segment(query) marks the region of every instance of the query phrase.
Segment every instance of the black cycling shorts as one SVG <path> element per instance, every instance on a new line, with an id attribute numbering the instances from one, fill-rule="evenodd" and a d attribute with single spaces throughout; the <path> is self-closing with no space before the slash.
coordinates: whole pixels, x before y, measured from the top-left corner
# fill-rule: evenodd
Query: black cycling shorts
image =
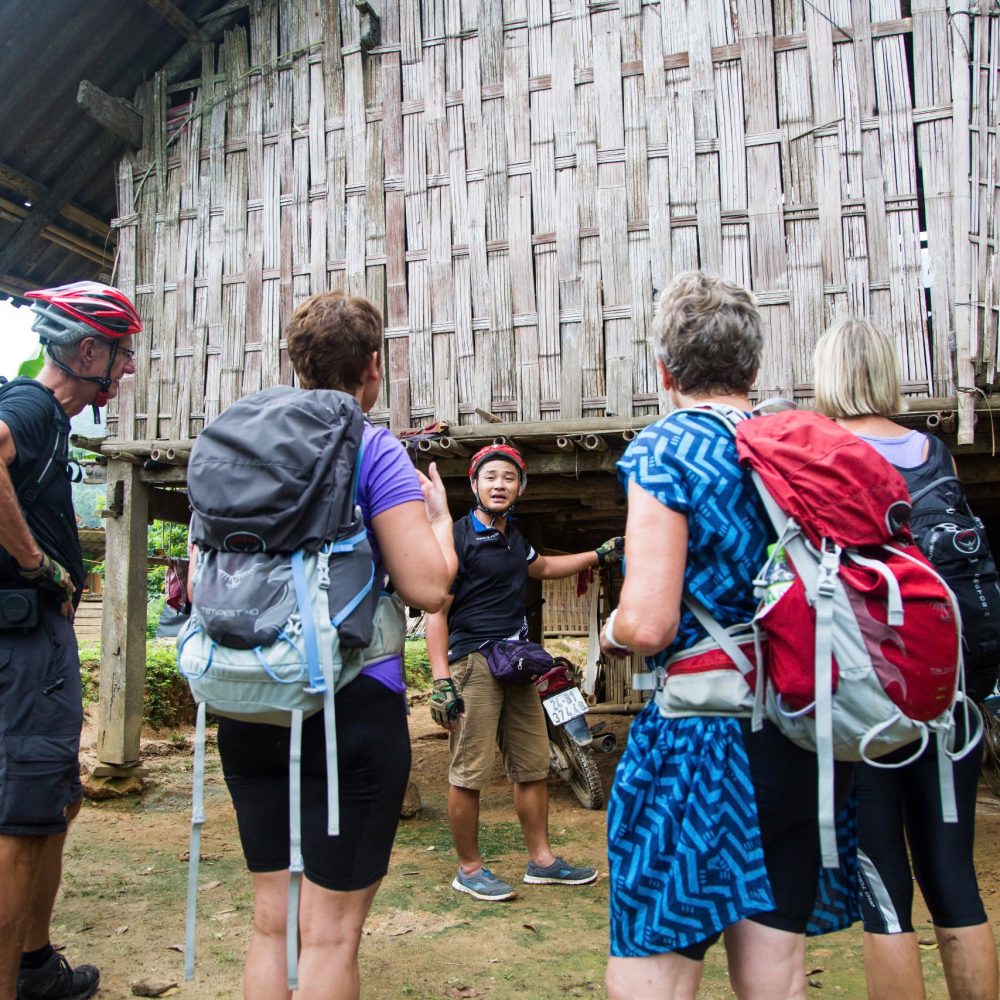
<path id="1" fill-rule="evenodd" d="M 42 600 L 39 625 L 32 630 L 0 629 L 0 835 L 21 836 L 49 836 L 67 830 L 66 809 L 80 800 L 79 757 L 80 735 L 83 717 L 78 649 L 72 625 L 56 608 Z"/>
<path id="2" fill-rule="evenodd" d="M 314 883 L 331 890 L 352 891 L 367 888 L 385 876 L 411 766 L 405 697 L 363 674 L 335 695 L 339 782 L 340 836 L 327 836 L 326 756 L 323 712 L 308 718 L 303 725 L 302 760 L 302 845 L 305 876 Z M 221 719 L 218 740 L 224 775 L 235 807 L 243 852 L 250 872 L 282 871 L 289 868 L 289 728 Z"/>
<path id="3" fill-rule="evenodd" d="M 751 732 L 749 720 L 742 720 L 742 727 L 757 804 L 766 869 L 776 905 L 775 910 L 754 915 L 748 919 L 766 926 L 798 934 L 805 933 L 816 902 L 821 857 L 819 841 L 817 755 L 792 744 L 773 724 L 766 722 L 758 733 Z M 853 765 L 845 762 L 834 762 L 835 813 L 843 806 L 851 790 Z"/>
<path id="4" fill-rule="evenodd" d="M 958 823 L 943 823 L 936 742 L 933 738 L 918 760 L 899 769 L 882 769 L 863 764 L 855 765 L 858 800 L 859 853 L 862 918 L 866 932 L 881 934 L 913 932 L 911 916 L 914 876 L 920 887 L 934 924 L 945 929 L 985 924 L 987 916 L 981 900 L 973 860 L 976 798 L 982 755 L 978 746 L 953 766 Z M 964 741 L 964 720 L 957 715 L 956 745 Z M 913 749 L 905 748 L 893 756 L 903 760 Z"/>

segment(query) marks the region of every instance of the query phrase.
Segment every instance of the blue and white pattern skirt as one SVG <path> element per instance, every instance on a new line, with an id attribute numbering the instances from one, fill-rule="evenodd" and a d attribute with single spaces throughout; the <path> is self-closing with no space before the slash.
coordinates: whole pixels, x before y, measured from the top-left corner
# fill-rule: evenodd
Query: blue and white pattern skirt
<path id="1" fill-rule="evenodd" d="M 627 747 L 617 770 L 608 809 L 608 848 L 610 871 L 610 952 L 615 957 L 643 957 L 667 953 L 696 944 L 743 918 L 775 908 L 766 870 L 754 791 L 738 720 L 718 717 L 664 719 L 651 702 L 632 722 Z"/>

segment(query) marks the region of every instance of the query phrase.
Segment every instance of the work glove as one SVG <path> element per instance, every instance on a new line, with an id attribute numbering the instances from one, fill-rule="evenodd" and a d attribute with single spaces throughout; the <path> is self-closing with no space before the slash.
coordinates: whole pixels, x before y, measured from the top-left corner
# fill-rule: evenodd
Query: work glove
<path id="1" fill-rule="evenodd" d="M 620 564 L 624 557 L 625 540 L 624 536 L 617 536 L 607 540 L 599 546 L 596 550 L 599 566 L 604 568 Z"/>
<path id="2" fill-rule="evenodd" d="M 452 677 L 434 679 L 430 703 L 430 710 L 433 721 L 443 728 L 450 729 L 454 723 L 465 710 L 464 702 L 455 688 Z"/>
<path id="3" fill-rule="evenodd" d="M 43 552 L 41 564 L 33 569 L 26 569 L 19 566 L 18 571 L 21 577 L 35 586 L 57 597 L 60 602 L 70 601 L 76 589 L 68 570 Z"/>

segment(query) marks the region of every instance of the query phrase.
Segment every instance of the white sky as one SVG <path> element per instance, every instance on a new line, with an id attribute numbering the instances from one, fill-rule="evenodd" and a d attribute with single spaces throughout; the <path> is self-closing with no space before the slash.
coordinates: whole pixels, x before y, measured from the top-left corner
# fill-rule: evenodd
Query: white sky
<path id="1" fill-rule="evenodd" d="M 0 304 L 0 373 L 8 378 L 13 378 L 22 362 L 36 354 L 38 349 L 38 338 L 30 328 L 33 315 L 27 307 L 16 307 L 8 300 L 2 300 Z"/>

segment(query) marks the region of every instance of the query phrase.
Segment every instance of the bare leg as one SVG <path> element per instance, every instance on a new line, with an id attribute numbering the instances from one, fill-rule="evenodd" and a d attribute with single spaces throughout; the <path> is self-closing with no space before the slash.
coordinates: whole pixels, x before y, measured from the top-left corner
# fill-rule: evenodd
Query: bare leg
<path id="1" fill-rule="evenodd" d="M 31 923 L 30 911 L 38 868 L 47 837 L 20 837 L 0 835 L 0 1000 L 15 1000 L 17 976 L 29 924 Z"/>
<path id="2" fill-rule="evenodd" d="M 864 933 L 864 959 L 868 996 L 870 1000 L 894 1000 L 905 997 L 909 1000 L 922 1000 L 925 996 L 922 970 L 916 936 L 913 932 L 893 934 Z"/>
<path id="3" fill-rule="evenodd" d="M 294 994 L 295 1000 L 359 1000 L 360 994 L 358 951 L 365 919 L 381 882 L 364 889 L 350 892 L 331 891 L 304 880 L 300 911 L 301 945 L 299 977 L 301 986 Z"/>
<path id="4" fill-rule="evenodd" d="M 806 1000 L 805 961 L 805 936 L 768 927 L 745 919 L 727 928 L 724 934 L 731 983 L 739 1000 Z"/>
<path id="5" fill-rule="evenodd" d="M 703 963 L 675 953 L 639 958 L 610 957 L 606 973 L 606 984 L 609 1000 L 694 1000 L 703 972 Z"/>
<path id="6" fill-rule="evenodd" d="M 524 836 L 529 859 L 542 867 L 547 867 L 555 862 L 555 857 L 548 842 L 548 797 L 545 779 L 531 782 L 519 782 L 514 784 L 514 798 L 516 811 Z"/>
<path id="7" fill-rule="evenodd" d="M 63 833 L 46 838 L 40 857 L 30 905 L 22 951 L 39 950 L 49 943 L 51 918 L 61 881 L 63 852 L 67 834 Z M 79 814 L 82 800 L 66 808 L 67 821 L 71 821 Z"/>
<path id="8" fill-rule="evenodd" d="M 247 956 L 244 977 L 244 1000 L 288 1000 L 291 996 L 287 983 L 286 944 L 286 931 L 289 872 L 253 873 L 254 893 L 254 909 L 253 932 Z"/>
<path id="9" fill-rule="evenodd" d="M 998 966 L 996 945 L 990 923 L 958 928 L 934 927 L 939 945 L 949 996 L 952 1000 L 998 1000 Z"/>
<path id="10" fill-rule="evenodd" d="M 467 874 L 477 871 L 483 865 L 478 845 L 478 830 L 480 794 L 479 790 L 449 785 L 448 808 L 449 820 L 454 844 L 461 868 Z"/>

